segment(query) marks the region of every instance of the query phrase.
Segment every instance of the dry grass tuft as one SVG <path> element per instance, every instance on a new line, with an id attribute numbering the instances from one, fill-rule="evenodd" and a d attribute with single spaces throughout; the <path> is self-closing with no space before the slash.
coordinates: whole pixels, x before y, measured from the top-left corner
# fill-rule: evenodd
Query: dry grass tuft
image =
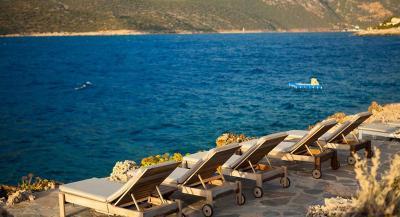
<path id="1" fill-rule="evenodd" d="M 358 159 L 355 166 L 356 178 L 359 184 L 360 188 L 356 196 L 350 200 L 342 198 L 334 198 L 326 199 L 326 204 L 323 206 L 318 205 L 314 206 L 310 206 L 308 211 L 307 216 L 349 216 L 353 217 L 370 216 L 400 216 L 400 153 L 395 154 L 390 164 L 389 169 L 381 173 L 379 171 L 381 165 L 380 158 L 380 150 L 375 148 L 375 155 L 371 161 L 371 166 L 368 166 L 367 159 Z"/>
<path id="2" fill-rule="evenodd" d="M 400 215 L 400 191 L 399 187 L 400 171 L 400 154 L 396 154 L 392 160 L 389 170 L 386 171 L 379 176 L 378 172 L 380 165 L 380 150 L 375 148 L 375 157 L 372 158 L 372 165 L 369 169 L 366 159 L 356 161 L 355 169 L 356 177 L 359 183 L 360 187 L 357 197 L 353 198 L 353 206 L 355 209 L 356 213 L 365 214 L 369 216 L 393 216 Z"/>

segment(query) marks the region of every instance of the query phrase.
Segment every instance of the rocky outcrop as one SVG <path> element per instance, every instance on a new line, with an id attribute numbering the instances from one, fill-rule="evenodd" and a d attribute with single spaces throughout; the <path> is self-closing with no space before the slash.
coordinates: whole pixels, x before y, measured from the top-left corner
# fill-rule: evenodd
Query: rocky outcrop
<path id="1" fill-rule="evenodd" d="M 137 168 L 138 168 L 138 166 L 135 161 L 127 160 L 123 161 L 124 162 L 121 161 L 117 162 L 113 168 L 112 172 L 109 177 L 108 179 L 112 181 L 114 181 L 127 182 L 131 177 L 128 172 Z"/>
<path id="2" fill-rule="evenodd" d="M 19 203 L 23 201 L 32 201 L 36 199 L 32 193 L 32 192 L 24 190 L 19 190 L 15 192 L 8 196 L 8 198 L 6 202 L 6 206 L 12 206 L 17 203 Z"/>
<path id="3" fill-rule="evenodd" d="M 238 143 L 246 141 L 253 139 L 252 137 L 247 137 L 247 136 L 243 134 L 225 133 L 224 133 L 216 139 L 216 146 L 219 147 L 233 143 L 237 142 Z"/>

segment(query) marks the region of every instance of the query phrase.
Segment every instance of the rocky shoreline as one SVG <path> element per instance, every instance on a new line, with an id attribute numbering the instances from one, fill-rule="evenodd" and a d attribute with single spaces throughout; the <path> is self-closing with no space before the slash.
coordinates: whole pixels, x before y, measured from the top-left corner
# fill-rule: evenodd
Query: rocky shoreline
<path id="1" fill-rule="evenodd" d="M 354 35 L 359 36 L 389 36 L 400 35 L 400 28 L 392 28 L 390 29 L 380 29 L 364 30 L 355 32 Z"/>
<path id="2" fill-rule="evenodd" d="M 311 31 L 306 29 L 300 29 L 278 30 L 276 31 L 264 30 L 219 30 L 206 32 L 204 31 L 199 32 L 193 31 L 187 31 L 165 32 L 147 32 L 143 31 L 120 29 L 122 30 L 104 30 L 100 31 L 80 32 L 38 32 L 26 33 L 10 34 L 0 35 L 0 37 L 12 38 L 13 37 L 57 37 L 80 36 L 114 36 L 137 35 L 162 34 L 183 34 L 181 35 L 190 34 L 246 34 L 269 33 L 298 33 L 329 32 L 339 32 L 338 30 L 326 29 L 316 29 Z"/>
<path id="3" fill-rule="evenodd" d="M 57 216 L 58 209 L 48 205 L 48 203 L 57 203 L 57 199 L 56 189 L 59 183 L 55 181 L 43 179 L 33 176 L 33 174 L 29 174 L 21 179 L 21 183 L 17 186 L 0 185 L 0 217 L 7 216 L 17 216 L 33 207 L 36 207 L 36 213 L 32 216 Z M 288 163 L 288 168 L 296 168 L 290 171 L 299 182 L 294 189 L 289 190 L 290 194 L 280 191 L 284 195 L 290 195 L 290 197 L 299 197 L 305 200 L 297 203 L 303 204 L 298 209 L 303 210 L 302 215 L 303 216 L 308 207 L 317 201 L 322 200 L 328 196 L 337 196 L 347 198 L 349 197 L 342 192 L 349 192 L 349 189 L 343 190 L 349 187 L 349 183 L 353 186 L 353 190 L 357 190 L 357 182 L 353 168 L 345 166 L 343 170 L 328 172 L 327 180 L 317 181 L 319 187 L 311 191 L 312 188 L 306 191 L 301 186 L 309 182 L 309 184 L 316 181 L 309 178 L 304 168 L 299 167 L 294 164 Z M 132 176 L 129 172 L 138 167 L 152 165 L 171 160 L 182 161 L 183 154 L 177 153 L 171 155 L 166 153 L 162 155 L 150 156 L 143 159 L 138 165 L 136 162 L 128 160 L 116 163 L 109 177 L 109 180 L 126 182 Z M 373 115 L 368 119 L 367 123 L 376 122 L 400 122 L 400 103 L 381 105 L 373 101 L 368 109 Z M 225 133 L 216 139 L 216 146 L 221 146 L 235 142 L 242 142 L 253 138 L 241 134 Z M 390 161 L 391 154 L 400 153 L 400 148 L 399 143 L 393 142 L 383 147 L 379 142 L 377 145 L 382 151 L 383 161 Z M 338 112 L 325 119 L 335 119 L 337 122 L 342 123 L 351 117 L 342 112 Z M 334 186 L 329 187 L 343 193 L 333 191 L 328 194 L 323 193 L 327 187 L 327 183 Z M 247 209 L 242 210 L 238 209 L 239 216 L 246 216 L 251 211 Z M 276 204 L 268 202 L 261 202 L 261 205 L 271 206 L 271 211 Z M 90 210 L 83 216 L 93 216 Z M 260 203 L 253 202 L 254 206 L 259 207 Z M 290 199 L 285 199 L 289 205 Z M 299 195 L 298 191 L 305 191 Z M 306 183 L 300 180 L 308 180 Z M 338 199 L 344 202 L 346 199 Z M 40 210 L 43 205 L 44 211 Z M 319 192 L 316 196 L 315 191 Z M 354 191 L 351 195 L 355 195 Z M 48 207 L 52 207 L 50 211 Z M 282 210 L 281 214 L 285 214 Z M 53 213 L 50 215 L 46 214 Z"/>

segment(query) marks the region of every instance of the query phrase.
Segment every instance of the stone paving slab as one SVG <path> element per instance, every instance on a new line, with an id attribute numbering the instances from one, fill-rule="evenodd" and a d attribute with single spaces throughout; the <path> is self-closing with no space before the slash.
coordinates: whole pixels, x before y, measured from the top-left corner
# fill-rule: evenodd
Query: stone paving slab
<path id="1" fill-rule="evenodd" d="M 312 164 L 303 162 L 295 163 L 291 162 L 273 161 L 275 165 L 288 165 L 291 187 L 284 189 L 280 186 L 278 179 L 268 182 L 264 184 L 264 194 L 263 198 L 255 199 L 252 194 L 252 188 L 255 182 L 247 181 L 243 181 L 244 192 L 246 197 L 246 204 L 242 206 L 237 206 L 233 195 L 228 195 L 216 200 L 215 216 L 226 217 L 250 217 L 273 216 L 305 216 L 308 206 L 315 204 L 322 204 L 325 197 L 332 197 L 339 196 L 350 197 L 356 193 L 358 187 L 352 166 L 347 165 L 346 160 L 348 153 L 340 150 L 339 155 L 341 162 L 341 168 L 338 170 L 331 170 L 329 162 L 324 163 L 322 178 L 317 180 L 311 177 Z M 15 216 L 29 217 L 34 216 L 42 216 L 49 217 L 58 216 L 58 199 L 57 190 L 42 192 L 37 195 L 38 199 L 32 202 L 25 202 L 18 204 L 11 208 L 7 210 Z M 202 216 L 200 211 L 202 204 L 202 199 L 176 193 L 171 197 L 180 199 L 184 201 L 184 213 L 188 216 Z M 386 168 L 391 156 L 396 153 L 400 153 L 400 142 L 392 142 L 374 141 L 373 145 L 381 149 L 382 155 L 381 161 L 386 163 Z M 66 207 L 67 215 L 79 217 L 101 217 L 106 216 L 92 210 L 69 204 Z"/>

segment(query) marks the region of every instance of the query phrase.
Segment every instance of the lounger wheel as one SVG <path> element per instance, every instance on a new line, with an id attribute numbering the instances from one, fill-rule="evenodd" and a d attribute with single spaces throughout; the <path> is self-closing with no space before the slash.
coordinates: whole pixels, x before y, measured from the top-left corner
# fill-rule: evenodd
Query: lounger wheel
<path id="1" fill-rule="evenodd" d="M 312 174 L 313 178 L 317 179 L 321 178 L 322 174 L 320 170 L 318 169 L 314 169 L 312 172 Z"/>
<path id="2" fill-rule="evenodd" d="M 240 205 L 238 206 L 243 205 L 244 205 L 246 201 L 246 199 L 243 193 L 239 194 L 241 195 L 236 195 L 236 201 L 237 205 Z"/>
<path id="3" fill-rule="evenodd" d="M 285 177 L 281 177 L 280 181 L 280 185 L 281 184 L 283 188 L 287 188 L 290 187 L 290 180 L 287 176 L 285 180 Z"/>
<path id="4" fill-rule="evenodd" d="M 202 209 L 203 215 L 207 217 L 211 217 L 213 214 L 213 209 L 211 205 L 210 204 L 207 204 L 203 205 Z"/>
<path id="5" fill-rule="evenodd" d="M 347 163 L 350 165 L 354 165 L 356 161 L 355 157 L 353 156 L 348 156 L 347 159 Z"/>
<path id="6" fill-rule="evenodd" d="M 259 198 L 263 197 L 263 189 L 260 187 L 257 186 L 253 188 L 253 194 L 255 198 Z"/>

